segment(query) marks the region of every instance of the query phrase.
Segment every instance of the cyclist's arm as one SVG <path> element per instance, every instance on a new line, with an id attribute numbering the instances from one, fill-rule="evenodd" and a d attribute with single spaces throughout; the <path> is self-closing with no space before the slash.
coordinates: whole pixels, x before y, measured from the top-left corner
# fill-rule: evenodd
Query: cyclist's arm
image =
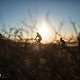
<path id="1" fill-rule="evenodd" d="M 36 36 L 34 40 L 36 40 L 37 36 Z"/>

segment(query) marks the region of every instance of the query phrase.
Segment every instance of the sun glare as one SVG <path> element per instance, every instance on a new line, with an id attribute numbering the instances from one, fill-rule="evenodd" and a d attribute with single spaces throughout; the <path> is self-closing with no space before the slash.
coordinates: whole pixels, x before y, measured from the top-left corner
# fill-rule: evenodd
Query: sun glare
<path id="1" fill-rule="evenodd" d="M 41 23 L 38 27 L 38 31 L 42 37 L 42 42 L 45 43 L 51 42 L 52 35 L 52 31 L 50 27 L 47 23 L 48 22 L 43 21 L 42 24 Z"/>
<path id="2" fill-rule="evenodd" d="M 47 28 L 45 25 L 43 25 L 39 28 L 39 32 L 43 37 L 47 36 L 47 35 L 49 32 L 48 26 Z"/>

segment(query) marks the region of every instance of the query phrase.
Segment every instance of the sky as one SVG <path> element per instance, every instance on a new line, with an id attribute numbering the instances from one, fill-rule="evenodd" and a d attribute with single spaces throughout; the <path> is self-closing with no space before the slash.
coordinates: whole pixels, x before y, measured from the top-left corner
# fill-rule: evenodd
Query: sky
<path id="1" fill-rule="evenodd" d="M 79 27 L 80 23 L 80 1 L 78 0 L 0 0 L 0 28 L 2 28 L 2 25 L 5 24 L 6 29 L 10 29 L 8 28 L 18 25 L 17 27 L 22 25 L 21 21 L 24 21 L 26 24 L 31 25 L 32 25 L 33 22 L 34 24 L 35 19 L 37 20 L 37 24 L 41 24 L 41 21 L 44 21 L 46 17 L 47 13 L 49 13 L 49 16 L 48 17 L 50 21 L 56 29 L 57 28 L 59 27 L 61 22 L 63 23 L 63 27 L 61 32 L 64 33 L 73 33 L 74 31 L 74 30 L 71 23 L 70 22 L 71 20 L 75 22 L 76 24 L 76 26 L 79 33 L 80 29 Z"/>

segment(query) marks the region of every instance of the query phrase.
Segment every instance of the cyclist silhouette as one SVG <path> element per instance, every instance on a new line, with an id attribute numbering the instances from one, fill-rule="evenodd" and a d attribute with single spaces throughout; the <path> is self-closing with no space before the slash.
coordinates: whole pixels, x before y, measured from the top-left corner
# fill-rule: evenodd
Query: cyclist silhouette
<path id="1" fill-rule="evenodd" d="M 60 42 L 59 42 L 62 47 L 66 47 L 64 46 L 66 45 L 64 40 L 61 38 L 60 37 Z"/>
<path id="2" fill-rule="evenodd" d="M 35 39 L 38 43 L 40 43 L 42 39 L 41 35 L 38 33 L 37 34 L 37 35 Z"/>

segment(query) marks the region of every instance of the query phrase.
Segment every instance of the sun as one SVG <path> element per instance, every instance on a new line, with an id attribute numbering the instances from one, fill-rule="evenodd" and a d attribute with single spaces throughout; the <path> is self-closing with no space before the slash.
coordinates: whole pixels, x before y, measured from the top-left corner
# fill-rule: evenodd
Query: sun
<path id="1" fill-rule="evenodd" d="M 42 37 L 42 41 L 43 43 L 47 43 L 51 42 L 52 36 L 52 30 L 49 25 L 48 25 L 46 21 L 42 21 L 44 22 L 40 23 L 40 25 L 38 25 L 38 31 L 39 33 Z"/>
<path id="2" fill-rule="evenodd" d="M 43 24 L 39 29 L 39 33 L 43 36 L 42 37 L 48 36 L 46 35 L 50 32 L 49 31 L 48 27 Z"/>

